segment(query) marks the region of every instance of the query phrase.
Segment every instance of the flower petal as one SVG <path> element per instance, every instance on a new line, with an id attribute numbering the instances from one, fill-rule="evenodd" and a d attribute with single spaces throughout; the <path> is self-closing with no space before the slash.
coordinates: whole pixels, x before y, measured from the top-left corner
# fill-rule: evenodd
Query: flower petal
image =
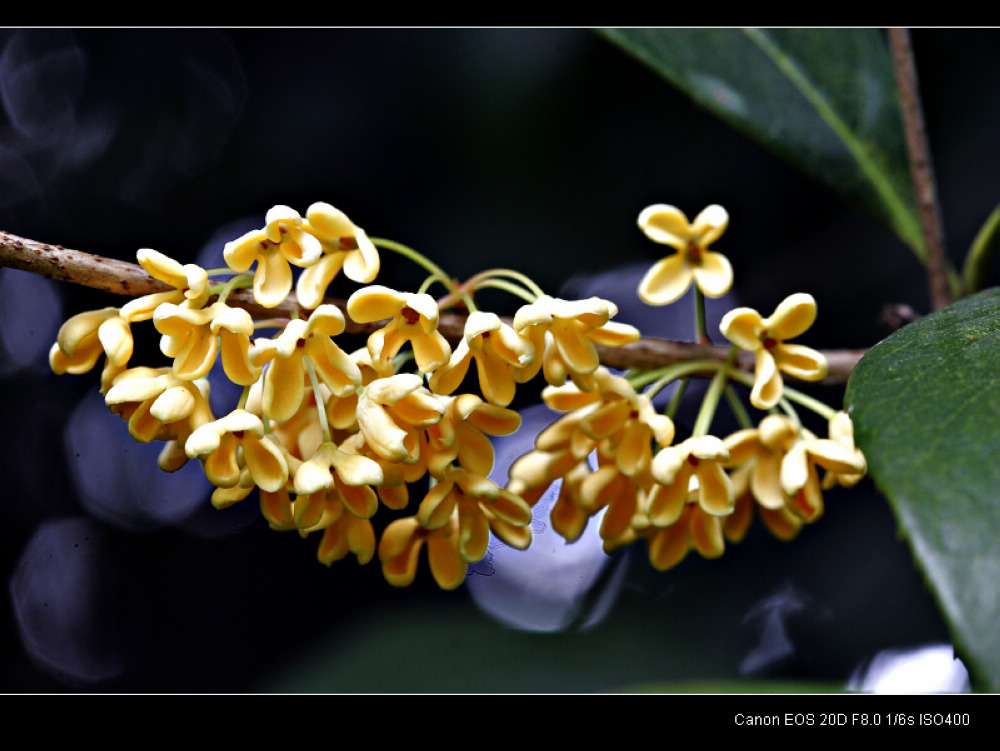
<path id="1" fill-rule="evenodd" d="M 435 329 L 424 334 L 415 336 L 410 340 L 417 366 L 422 372 L 427 373 L 435 371 L 449 361 L 451 350 L 450 346 L 442 334 Z"/>
<path id="2" fill-rule="evenodd" d="M 772 315 L 768 319 L 766 324 L 769 335 L 777 340 L 785 340 L 794 338 L 800 335 L 810 328 L 815 321 L 817 314 L 817 307 L 816 302 L 812 295 L 805 293 L 797 293 L 788 297 L 779 304 Z"/>
<path id="3" fill-rule="evenodd" d="M 382 285 L 370 285 L 354 292 L 349 298 L 347 304 L 348 315 L 356 322 L 363 323 L 377 321 L 393 317 L 406 305 L 405 297 L 400 293 Z"/>
<path id="4" fill-rule="evenodd" d="M 760 334 L 765 325 L 762 317 L 756 310 L 746 307 L 740 307 L 729 311 L 723 318 L 720 324 L 720 331 L 728 339 L 742 349 L 748 351 L 755 351 L 761 348 Z"/>
<path id="5" fill-rule="evenodd" d="M 636 342 L 641 338 L 641 332 L 635 327 L 628 324 L 613 322 L 609 322 L 592 330 L 586 335 L 596 344 L 602 346 L 616 347 Z"/>
<path id="6" fill-rule="evenodd" d="M 188 388 L 181 386 L 175 386 L 164 391 L 151 403 L 150 412 L 152 416 L 164 423 L 170 423 L 185 419 L 190 416 L 195 407 L 195 397 Z"/>
<path id="7" fill-rule="evenodd" d="M 721 205 L 713 204 L 702 210 L 696 217 L 690 228 L 691 233 L 701 247 L 705 249 L 718 239 L 725 231 L 728 226 L 729 218 L 728 212 Z"/>
<path id="8" fill-rule="evenodd" d="M 428 551 L 428 557 L 432 574 L 439 587 L 446 590 L 454 589 L 461 585 L 466 576 L 467 566 L 460 556 L 454 543 L 450 539 L 432 535 L 427 541 Z"/>
<path id="9" fill-rule="evenodd" d="M 229 267 L 238 272 L 246 272 L 257 259 L 263 244 L 268 242 L 266 231 L 260 229 L 256 229 L 248 232 L 235 240 L 226 243 L 223 253 L 225 261 Z"/>
<path id="10" fill-rule="evenodd" d="M 750 398 L 752 404 L 759 409 L 765 410 L 775 406 L 779 402 L 783 392 L 783 381 L 774 359 L 769 351 L 761 349 L 757 354 L 755 364 L 755 379 Z"/>
<path id="11" fill-rule="evenodd" d="M 716 558 L 722 555 L 724 551 L 724 538 L 722 531 L 721 520 L 716 516 L 706 513 L 700 513 L 698 508 L 692 510 L 689 529 L 690 537 L 694 546 L 703 557 L 710 558 Z"/>
<path id="12" fill-rule="evenodd" d="M 682 251 L 686 249 L 688 242 L 691 237 L 691 227 L 685 214 L 674 206 L 665 204 L 654 204 L 643 209 L 638 218 L 638 225 L 645 235 L 655 242 L 668 245 Z"/>
<path id="13" fill-rule="evenodd" d="M 729 260 L 723 255 L 717 252 L 705 251 L 702 255 L 701 264 L 693 266 L 692 271 L 696 283 L 701 291 L 710 298 L 717 298 L 722 296 L 730 290 L 733 282 L 733 271 Z"/>
<path id="14" fill-rule="evenodd" d="M 289 473 L 288 467 L 280 448 L 268 437 L 258 438 L 254 433 L 247 433 L 241 442 L 243 454 L 255 484 L 264 491 L 275 492 L 287 483 Z"/>
<path id="15" fill-rule="evenodd" d="M 359 228 L 355 228 L 355 239 L 358 249 L 348 252 L 344 264 L 344 272 L 347 277 L 356 282 L 366 284 L 372 282 L 377 276 L 380 270 L 380 257 L 377 249 L 364 231 Z"/>
<path id="16" fill-rule="evenodd" d="M 688 536 L 687 524 L 679 522 L 658 532 L 651 537 L 648 544 L 648 551 L 650 563 L 658 570 L 664 571 L 680 563 L 686 556 L 690 548 L 690 542 Z"/>
<path id="17" fill-rule="evenodd" d="M 396 520 L 389 524 L 383 532 L 378 547 L 378 554 L 382 564 L 383 575 L 388 583 L 397 587 L 406 587 L 415 579 L 420 550 L 423 544 L 423 538 L 419 536 L 419 524 L 415 518 L 409 517 Z"/>
<path id="18" fill-rule="evenodd" d="M 654 484 L 647 497 L 648 503 L 647 513 L 650 523 L 658 527 L 667 527 L 675 523 L 680 517 L 687 503 L 688 491 L 689 473 L 683 473 L 685 476 L 677 476 L 675 481 L 668 484 L 658 483 Z"/>
<path id="19" fill-rule="evenodd" d="M 774 348 L 777 367 L 784 372 L 801 379 L 809 381 L 815 381 L 824 378 L 828 372 L 828 363 L 824 355 L 813 349 L 802 345 L 783 343 Z"/>
<path id="20" fill-rule="evenodd" d="M 758 459 L 758 463 L 751 473 L 750 478 L 750 485 L 753 496 L 763 507 L 775 510 L 784 507 L 787 499 L 782 487 L 780 474 L 783 455 L 769 452 Z"/>
<path id="21" fill-rule="evenodd" d="M 322 304 L 329 286 L 342 268 L 346 259 L 346 252 L 332 252 L 324 255 L 314 264 L 303 270 L 296 283 L 296 294 L 299 302 L 304 308 L 313 309 Z"/>
<path id="22" fill-rule="evenodd" d="M 709 514 L 716 516 L 723 516 L 733 512 L 734 494 L 732 483 L 728 475 L 716 461 L 703 461 L 698 465 L 697 472 L 699 484 L 699 503 L 702 509 Z"/>
<path id="23" fill-rule="evenodd" d="M 288 262 L 280 253 L 269 250 L 258 257 L 258 265 L 254 275 L 253 289 L 255 298 L 260 305 L 270 308 L 277 306 L 286 298 L 292 287 L 292 272 Z"/>
<path id="24" fill-rule="evenodd" d="M 638 296 L 647 304 L 660 306 L 674 302 L 684 295 L 693 280 L 694 276 L 692 269 L 685 261 L 684 257 L 680 252 L 662 259 L 654 264 L 646 273 L 641 281 L 637 291 Z"/>

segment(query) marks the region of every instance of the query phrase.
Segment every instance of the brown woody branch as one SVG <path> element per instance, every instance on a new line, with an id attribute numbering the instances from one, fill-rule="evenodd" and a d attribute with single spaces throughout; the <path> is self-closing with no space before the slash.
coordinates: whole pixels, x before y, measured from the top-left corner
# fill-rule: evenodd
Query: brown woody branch
<path id="1" fill-rule="evenodd" d="M 888 36 L 900 97 L 903 123 L 916 202 L 924 237 L 926 252 L 926 263 L 932 308 L 937 311 L 953 302 L 949 265 L 931 154 L 927 138 L 916 69 L 909 32 L 903 28 L 889 28 Z"/>
<path id="2" fill-rule="evenodd" d="M 134 297 L 169 290 L 169 286 L 150 276 L 137 264 L 103 257 L 19 237 L 0 230 L 0 266 L 38 274 L 47 278 L 65 281 L 114 294 Z M 643 338 L 637 342 L 621 347 L 598 347 L 601 360 L 608 367 L 650 369 L 697 359 L 725 361 L 731 347 L 706 345 L 653 338 Z M 228 296 L 227 303 L 247 309 L 253 316 L 273 318 L 291 314 L 293 310 L 299 310 L 302 315 L 308 315 L 308 310 L 300 308 L 293 292 L 280 306 L 266 309 L 255 302 L 251 290 L 237 289 Z M 844 383 L 863 353 L 863 350 L 823 350 L 829 364 L 829 375 L 825 383 Z M 438 330 L 454 345 L 463 335 L 465 315 L 452 311 L 442 311 Z M 346 301 L 327 299 L 344 310 L 348 333 L 367 333 L 380 327 L 381 323 L 361 324 L 352 321 L 346 314 Z M 743 352 L 738 362 L 740 367 L 750 371 L 753 367 L 753 354 Z"/>

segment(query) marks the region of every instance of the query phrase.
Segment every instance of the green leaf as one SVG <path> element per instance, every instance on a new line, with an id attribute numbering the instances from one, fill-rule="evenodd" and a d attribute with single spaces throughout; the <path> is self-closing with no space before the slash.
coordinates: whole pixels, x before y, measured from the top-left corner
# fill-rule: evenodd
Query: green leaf
<path id="1" fill-rule="evenodd" d="M 890 503 L 916 559 L 934 593 L 977 689 L 997 692 L 1000 685 L 1000 423 L 1000 290 L 991 288 L 907 326 L 870 349 L 855 368 L 847 387 L 846 404 L 854 422 L 856 442 L 866 455 L 870 474 Z"/>
<path id="2" fill-rule="evenodd" d="M 626 29 L 602 29 L 602 33 L 731 125 L 743 131 L 884 222 L 923 260 L 924 243 L 914 203 L 896 85 L 890 55 L 882 33 L 876 29 Z"/>

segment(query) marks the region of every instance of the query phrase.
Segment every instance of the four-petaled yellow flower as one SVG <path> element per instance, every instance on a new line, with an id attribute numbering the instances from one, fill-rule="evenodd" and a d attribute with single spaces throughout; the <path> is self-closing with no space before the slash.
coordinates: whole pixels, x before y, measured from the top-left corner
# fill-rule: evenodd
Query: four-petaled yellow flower
<path id="1" fill-rule="evenodd" d="M 799 428 L 785 415 L 772 414 L 763 418 L 757 427 L 740 430 L 726 437 L 723 442 L 730 454 L 729 466 L 737 467 L 739 472 L 745 472 L 752 495 L 765 508 L 776 510 L 784 507 L 789 499 L 782 486 L 781 479 L 782 462 L 799 435 Z"/>
<path id="2" fill-rule="evenodd" d="M 127 421 L 129 433 L 138 443 L 147 443 L 156 440 L 184 440 L 192 431 L 214 419 L 208 400 L 208 386 L 205 380 L 192 381 L 179 379 L 169 367 L 161 368 L 136 367 L 124 371 L 115 378 L 105 397 L 105 401 L 112 411 Z"/>
<path id="3" fill-rule="evenodd" d="M 648 510 L 650 521 L 656 526 L 668 526 L 676 522 L 687 503 L 689 492 L 697 490 L 698 503 L 705 512 L 721 517 L 732 512 L 735 498 L 731 479 L 722 466 L 729 461 L 729 453 L 721 439 L 709 434 L 686 439 L 682 443 L 661 449 L 654 458 L 652 464 L 652 473 L 657 484 L 650 493 Z"/>
<path id="4" fill-rule="evenodd" d="M 254 333 L 254 321 L 245 309 L 231 307 L 219 301 L 206 308 L 194 308 L 167 302 L 157 307 L 153 316 L 154 327 L 162 334 L 161 351 L 173 360 L 173 371 L 177 377 L 186 380 L 194 380 L 206 376 L 214 365 L 220 352 L 224 370 L 228 378 L 239 385 L 251 385 L 260 376 L 260 369 L 252 364 L 249 357 L 250 336 Z"/>
<path id="5" fill-rule="evenodd" d="M 512 527 L 523 527 L 530 523 L 532 515 L 530 506 L 521 498 L 508 490 L 501 488 L 489 478 L 453 466 L 449 468 L 444 477 L 431 487 L 418 508 L 417 519 L 425 529 L 432 530 L 448 525 L 457 513 L 458 519 L 458 552 L 466 563 L 475 563 L 486 555 L 493 519 L 501 521 Z M 508 528 L 496 528 L 504 531 Z"/>
<path id="6" fill-rule="evenodd" d="M 150 276 L 175 288 L 174 290 L 144 295 L 125 304 L 122 308 L 122 316 L 130 322 L 148 320 L 152 318 L 157 307 L 166 302 L 178 304 L 186 301 L 188 307 L 201 308 L 209 299 L 209 283 L 207 271 L 196 264 L 183 264 L 155 250 L 144 248 L 137 251 L 137 262 Z"/>
<path id="7" fill-rule="evenodd" d="M 253 286 L 255 300 L 265 307 L 274 307 L 285 300 L 292 288 L 293 276 L 290 264 L 307 268 L 320 260 L 323 250 L 320 240 L 306 230 L 299 213 L 287 206 L 273 206 L 266 214 L 264 228 L 250 231 L 238 239 L 226 244 L 224 248 L 224 257 L 228 266 L 238 272 L 246 272 L 256 263 Z"/>
<path id="8" fill-rule="evenodd" d="M 358 400 L 357 417 L 360 431 L 366 444 L 377 454 L 387 460 L 412 464 L 420 460 L 421 430 L 438 422 L 446 411 L 440 399 L 423 386 L 421 377 L 413 373 L 401 373 L 389 377 L 377 379 L 365 387 Z"/>
<path id="9" fill-rule="evenodd" d="M 415 578 L 421 550 L 426 543 L 431 574 L 440 588 L 448 590 L 457 588 L 464 580 L 468 565 L 459 552 L 458 514 L 457 509 L 447 523 L 434 529 L 425 529 L 416 517 L 408 517 L 395 520 L 386 527 L 379 542 L 378 553 L 384 576 L 391 585 L 399 587 L 409 586 Z"/>
<path id="10" fill-rule="evenodd" d="M 658 261 L 647 271 L 638 288 L 638 296 L 649 305 L 666 305 L 681 298 L 693 281 L 705 296 L 719 298 L 730 290 L 733 280 L 733 271 L 728 259 L 722 254 L 708 249 L 723 233 L 728 225 L 728 213 L 720 205 L 711 205 L 700 212 L 693 223 L 689 223 L 686 215 L 673 205 L 658 204 L 647 207 L 639 214 L 638 225 L 650 240 L 676 249 L 677 253 Z"/>
<path id="11" fill-rule="evenodd" d="M 57 374 L 81 374 L 91 371 L 102 355 L 106 356 L 105 374 L 102 378 L 102 390 L 106 390 L 115 376 L 124 370 L 133 352 L 133 339 L 128 321 L 121 316 L 118 308 L 109 307 L 101 309 L 83 312 L 73 316 L 60 327 L 56 343 L 50 348 L 49 359 L 51 369 Z"/>
<path id="12" fill-rule="evenodd" d="M 818 471 L 820 467 L 835 476 L 849 477 L 855 482 L 867 469 L 865 457 L 853 444 L 853 438 L 848 439 L 845 435 L 846 427 L 843 423 L 845 417 L 849 423 L 846 413 L 841 412 L 830 421 L 831 438 L 821 439 L 804 430 L 788 451 L 781 465 L 781 481 L 783 488 L 792 500 L 788 506 L 807 523 L 819 518 L 823 511 L 822 483 Z"/>
<path id="13" fill-rule="evenodd" d="M 352 393 L 361 383 L 361 372 L 357 364 L 331 338 L 343 332 L 346 324 L 342 313 L 337 306 L 328 304 L 317 307 L 307 320 L 297 319 L 291 320 L 277 337 L 270 339 L 256 339 L 251 347 L 250 360 L 256 368 L 268 366 L 263 378 L 262 409 L 269 418 L 280 421 L 290 418 L 298 409 L 304 397 L 307 374 L 306 357 L 313 366 L 318 379 L 329 388 L 333 395 L 339 397 Z"/>
<path id="14" fill-rule="evenodd" d="M 462 468 L 470 472 L 486 476 L 492 471 L 494 463 L 494 452 L 493 445 L 488 436 L 510 435 L 522 424 L 519 412 L 485 402 L 475 394 L 467 393 L 454 397 L 444 395 L 439 398 L 446 409 L 441 420 L 427 428 L 427 469 L 435 478 L 441 478 L 453 462 L 457 461 Z"/>
<path id="15" fill-rule="evenodd" d="M 637 341 L 640 336 L 636 327 L 611 321 L 619 310 L 613 302 L 594 297 L 583 300 L 569 301 L 542 295 L 535 302 L 522 306 L 516 313 L 512 324 L 515 331 L 533 343 L 536 352 L 533 364 L 529 363 L 515 373 L 519 383 L 533 379 L 541 368 L 546 382 L 553 386 L 562 386 L 568 377 L 585 390 L 593 388 L 593 375 L 601 363 L 596 346 L 618 347 Z"/>
<path id="16" fill-rule="evenodd" d="M 783 390 L 782 371 L 803 380 L 814 381 L 824 378 L 828 371 L 827 361 L 821 353 L 804 345 L 790 344 L 785 341 L 803 334 L 815 322 L 817 307 L 814 298 L 806 293 L 796 293 L 782 301 L 771 316 L 765 319 L 754 309 L 743 307 L 732 310 L 723 317 L 720 327 L 722 334 L 740 348 L 755 353 L 755 379 L 750 399 L 753 405 L 760 409 L 769 409 L 780 401 Z"/>
<path id="17" fill-rule="evenodd" d="M 368 323 L 389 319 L 388 324 L 368 336 L 368 348 L 376 368 L 381 369 L 396 355 L 408 341 L 411 345 L 418 368 L 425 373 L 431 372 L 447 362 L 451 353 L 450 346 L 438 329 L 439 313 L 437 302 L 428 294 L 398 292 L 382 285 L 372 285 L 361 289 L 352 294 L 347 303 L 348 315 L 357 323 Z"/>
<path id="18" fill-rule="evenodd" d="M 311 204 L 307 211 L 305 229 L 322 242 L 323 254 L 315 263 L 304 270 L 296 283 L 296 292 L 300 305 L 311 310 L 322 303 L 329 285 L 341 270 L 349 279 L 366 285 L 375 279 L 380 269 L 380 260 L 378 250 L 362 229 L 354 224 L 343 212 L 324 202 Z"/>
<path id="19" fill-rule="evenodd" d="M 208 480 L 219 487 L 231 487 L 241 482 L 241 475 L 244 468 L 249 471 L 249 477 L 257 487 L 264 491 L 275 492 L 285 485 L 289 477 L 288 464 L 280 447 L 265 433 L 263 423 L 259 417 L 242 409 L 236 409 L 224 417 L 201 426 L 191 433 L 184 446 L 189 458 L 201 458 Z"/>
<path id="20" fill-rule="evenodd" d="M 437 393 L 447 395 L 452 393 L 460 386 L 468 371 L 471 361 L 475 361 L 480 387 L 486 400 L 492 404 L 505 407 L 513 400 L 517 386 L 516 369 L 529 366 L 535 358 L 535 348 L 529 340 L 520 336 L 494 313 L 474 311 L 467 317 L 463 338 L 452 353 L 448 362 L 435 370 L 428 381 L 431 389 Z"/>

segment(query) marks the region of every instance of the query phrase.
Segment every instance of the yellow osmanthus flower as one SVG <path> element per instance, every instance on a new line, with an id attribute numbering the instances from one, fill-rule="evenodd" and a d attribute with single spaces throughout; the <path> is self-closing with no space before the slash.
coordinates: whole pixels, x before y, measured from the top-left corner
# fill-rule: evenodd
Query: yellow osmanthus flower
<path id="1" fill-rule="evenodd" d="M 346 557 L 349 553 L 353 553 L 360 565 L 366 564 L 374 558 L 377 547 L 377 540 L 373 525 L 369 519 L 363 518 L 344 512 L 345 506 L 341 503 L 332 505 L 327 504 L 327 513 L 314 529 L 323 529 L 323 534 L 317 550 L 317 559 L 327 566 Z"/>
<path id="2" fill-rule="evenodd" d="M 424 387 L 421 377 L 413 373 L 401 373 L 389 377 L 378 379 L 367 385 L 359 396 L 357 414 L 359 429 L 367 445 L 376 453 L 389 461 L 414 463 L 420 460 L 421 430 L 438 422 L 443 416 L 445 409 L 439 398 Z"/>
<path id="3" fill-rule="evenodd" d="M 332 443 L 323 443 L 314 454 L 297 468 L 294 474 L 294 491 L 301 497 L 327 492 L 336 496 L 352 514 L 360 518 L 370 518 L 377 509 L 377 496 L 373 488 L 385 480 L 380 464 L 367 457 L 343 451 Z"/>
<path id="4" fill-rule="evenodd" d="M 750 402 L 759 409 L 769 409 L 780 401 L 783 390 L 782 372 L 807 381 L 815 381 L 824 378 L 828 371 L 827 361 L 821 353 L 804 345 L 790 344 L 786 341 L 804 333 L 815 322 L 817 307 L 814 298 L 806 293 L 795 293 L 779 304 L 772 315 L 765 319 L 755 309 L 744 307 L 734 309 L 724 316 L 720 326 L 722 334 L 740 348 L 755 353 L 755 379 Z"/>
<path id="5" fill-rule="evenodd" d="M 424 462 L 409 464 L 388 460 L 374 451 L 365 442 L 363 433 L 359 431 L 351 434 L 341 441 L 340 446 L 346 452 L 367 457 L 378 464 L 382 471 L 383 479 L 375 488 L 379 498 L 386 507 L 395 511 L 403 510 L 408 505 L 409 499 L 408 485 L 421 479 L 425 476 L 427 469 Z"/>
<path id="6" fill-rule="evenodd" d="M 124 371 L 115 378 L 105 397 L 106 404 L 127 422 L 130 435 L 139 443 L 147 443 L 154 440 L 185 440 L 192 431 L 214 419 L 208 400 L 208 384 L 205 380 L 193 381 L 178 379 L 169 368 L 136 367 Z"/>
<path id="7" fill-rule="evenodd" d="M 224 248 L 224 258 L 228 266 L 238 272 L 246 272 L 256 263 L 253 285 L 254 296 L 258 303 L 269 308 L 277 306 L 287 297 L 292 288 L 293 278 L 291 266 L 308 267 L 319 261 L 323 253 L 321 242 L 305 229 L 301 215 L 289 206 L 278 205 L 271 208 L 265 215 L 265 228 L 250 231 L 239 238 L 226 244 Z"/>
<path id="8" fill-rule="evenodd" d="M 586 452 L 579 456 L 567 445 L 561 445 L 554 448 L 536 448 L 518 457 L 508 468 L 508 476 L 507 489 L 523 498 L 532 505 L 538 501 L 543 493 L 556 481 L 563 478 L 578 466 L 582 466 L 585 473 L 590 471 Z"/>
<path id="9" fill-rule="evenodd" d="M 347 303 L 348 314 L 355 322 L 366 323 L 390 319 L 387 325 L 369 335 L 368 348 L 376 368 L 380 369 L 397 354 L 408 341 L 411 345 L 418 368 L 425 373 L 432 372 L 447 362 L 451 353 L 450 346 L 438 329 L 439 309 L 436 301 L 429 294 L 398 292 L 382 285 L 371 285 L 353 293 Z"/>
<path id="10" fill-rule="evenodd" d="M 445 395 L 439 397 L 445 408 L 442 419 L 426 429 L 427 441 L 426 465 L 434 477 L 442 478 L 450 465 L 457 461 L 459 466 L 472 473 L 487 476 L 492 471 L 494 463 L 494 448 L 488 436 L 510 435 L 521 425 L 521 418 L 518 412 L 483 401 L 477 395 L 468 393 L 453 397 Z"/>
<path id="11" fill-rule="evenodd" d="M 620 472 L 628 477 L 638 477 L 649 471 L 653 454 L 653 445 L 666 446 L 672 442 L 674 435 L 674 425 L 668 416 L 657 413 L 649 399 L 645 395 L 639 394 L 625 378 L 613 375 L 603 366 L 594 371 L 594 388 L 590 391 L 583 391 L 572 382 L 560 387 L 545 387 L 542 398 L 552 408 L 560 411 L 581 410 L 578 428 L 595 443 L 608 440 L 608 446 L 613 448 L 614 462 Z"/>
<path id="12" fill-rule="evenodd" d="M 475 361 L 481 391 L 488 402 L 505 408 L 514 398 L 517 384 L 516 370 L 530 365 L 535 359 L 535 348 L 529 340 L 520 336 L 494 313 L 474 311 L 466 319 L 464 335 L 447 362 L 435 370 L 429 380 L 430 388 L 437 393 L 447 395 L 452 393 L 460 386 L 468 371 L 471 363 Z"/>
<path id="13" fill-rule="evenodd" d="M 684 509 L 690 492 L 696 489 L 698 502 L 705 512 L 717 516 L 723 516 L 732 512 L 734 503 L 734 490 L 730 479 L 723 466 L 729 459 L 729 453 L 721 439 L 709 434 L 686 439 L 682 443 L 664 448 L 657 453 L 652 462 L 652 474 L 657 484 L 650 490 L 648 511 L 650 522 L 656 526 L 668 526 L 674 523 Z"/>
<path id="14" fill-rule="evenodd" d="M 327 400 L 327 418 L 331 429 L 352 433 L 357 432 L 357 409 L 359 388 L 339 396 L 331 395 Z M 394 374 L 393 364 L 391 360 L 384 363 L 377 369 L 366 346 L 360 348 L 349 354 L 350 359 L 358 367 L 361 379 L 360 384 L 363 388 L 376 379 L 390 376 Z"/>
<path id="15" fill-rule="evenodd" d="M 196 308 L 165 302 L 156 307 L 152 318 L 155 328 L 162 334 L 160 347 L 162 352 L 173 359 L 173 371 L 177 377 L 186 380 L 194 380 L 207 376 L 220 353 L 223 367 L 228 378 L 235 383 L 246 386 L 255 382 L 260 377 L 260 369 L 252 364 L 249 357 L 250 337 L 254 331 L 254 321 L 245 309 L 231 307 L 219 301 L 206 308 Z"/>
<path id="16" fill-rule="evenodd" d="M 261 418 L 242 409 L 236 409 L 227 415 L 214 421 L 201 426 L 191 433 L 184 446 L 189 458 L 201 458 L 208 480 L 219 487 L 230 487 L 239 483 L 242 470 L 246 468 L 254 484 L 264 491 L 275 492 L 284 486 L 289 478 L 289 468 L 284 454 L 279 446 L 266 434 Z"/>
<path id="17" fill-rule="evenodd" d="M 728 259 L 722 254 L 708 249 L 727 229 L 729 217 L 724 208 L 718 205 L 707 206 L 691 224 L 684 213 L 672 205 L 656 204 L 646 208 L 639 214 L 638 225 L 647 237 L 655 242 L 673 247 L 678 252 L 659 261 L 647 271 L 638 288 L 638 296 L 649 305 L 666 305 L 679 299 L 687 290 L 693 281 L 706 296 L 714 298 L 722 296 L 730 290 L 733 280 L 733 271 Z"/>
<path id="18" fill-rule="evenodd" d="M 722 518 L 724 535 L 726 539 L 734 543 L 739 542 L 744 538 L 752 522 L 755 512 L 769 532 L 780 540 L 789 541 L 797 536 L 805 522 L 787 505 L 772 509 L 765 506 L 758 500 L 750 486 L 750 465 L 745 465 L 731 474 L 736 499 L 733 513 Z"/>
<path id="19" fill-rule="evenodd" d="M 415 578 L 421 551 L 426 543 L 431 572 L 438 585 L 443 589 L 449 590 L 457 588 L 464 580 L 468 565 L 459 552 L 458 514 L 457 509 L 447 523 L 434 529 L 425 529 L 416 517 L 405 517 L 391 522 L 383 532 L 379 544 L 378 553 L 385 579 L 393 586 L 402 587 L 409 586 Z"/>
<path id="20" fill-rule="evenodd" d="M 600 364 L 600 359 L 595 345 L 617 347 L 638 341 L 641 333 L 630 325 L 610 321 L 617 313 L 617 306 L 612 302 L 595 297 L 582 300 L 569 301 L 542 295 L 534 302 L 523 306 L 516 312 L 512 324 L 515 331 L 533 343 L 536 352 L 534 363 L 520 369 L 515 374 L 519 382 L 527 382 L 541 370 L 546 381 L 553 386 L 561 386 L 570 377 L 581 389 L 593 388 L 592 376 Z"/>
<path id="21" fill-rule="evenodd" d="M 341 211 L 327 203 L 318 202 L 311 205 L 306 212 L 305 230 L 317 238 L 322 244 L 323 254 L 317 262 L 304 270 L 296 283 L 296 293 L 299 303 L 306 308 L 315 308 L 322 303 L 328 287 L 341 269 L 347 277 L 356 282 L 367 284 L 375 279 L 380 269 L 380 257 L 377 249 L 364 231 L 358 227 Z"/>
<path id="22" fill-rule="evenodd" d="M 338 397 L 350 394 L 361 384 L 361 372 L 354 360 L 331 339 L 344 331 L 346 323 L 343 314 L 337 306 L 329 304 L 317 307 L 307 319 L 294 319 L 288 322 L 278 336 L 272 339 L 255 339 L 250 351 L 250 359 L 255 367 L 268 366 L 263 378 L 262 411 L 270 418 L 280 422 L 289 418 L 297 411 L 302 401 L 308 376 L 304 359 L 308 356 L 318 378 Z"/>
<path id="23" fill-rule="evenodd" d="M 799 428 L 785 415 L 772 414 L 763 418 L 757 427 L 740 430 L 726 437 L 723 442 L 730 456 L 727 466 L 740 468 L 737 472 L 745 472 L 747 482 L 754 498 L 765 508 L 775 510 L 784 508 L 789 499 L 782 486 L 781 479 L 782 463 L 789 450 L 799 436 Z"/>
<path id="24" fill-rule="evenodd" d="M 720 517 L 708 512 L 697 502 L 686 502 L 677 518 L 671 525 L 663 526 L 640 522 L 636 524 L 636 535 L 647 539 L 648 554 L 651 565 L 658 570 L 665 571 L 679 564 L 691 550 L 697 550 L 703 557 L 711 559 L 720 557 L 724 553 L 725 541 L 723 528 L 726 517 Z"/>
<path id="25" fill-rule="evenodd" d="M 134 346 L 129 322 L 121 317 L 119 308 L 108 307 L 74 315 L 61 326 L 55 342 L 49 351 L 49 364 L 54 373 L 61 375 L 67 373 L 76 375 L 90 372 L 103 354 L 106 358 L 102 378 L 102 393 L 109 388 L 113 378 L 125 369 L 132 355 Z"/>
<path id="26" fill-rule="evenodd" d="M 209 298 L 209 283 L 207 271 L 196 264 L 183 264 L 153 249 L 144 248 L 137 252 L 138 263 L 150 276 L 175 288 L 174 290 L 144 295 L 125 304 L 122 308 L 122 316 L 131 322 L 148 320 L 152 318 L 157 307 L 162 303 L 185 304 L 189 307 L 202 308 Z"/>
<path id="27" fill-rule="evenodd" d="M 644 504 L 644 499 L 649 487 L 654 484 L 649 471 L 631 476 L 621 472 L 615 462 L 616 450 L 603 441 L 597 449 L 597 468 L 581 478 L 578 484 L 571 485 L 571 493 L 568 498 L 591 518 L 604 509 L 599 535 L 607 542 L 615 540 L 627 530 Z"/>
<path id="28" fill-rule="evenodd" d="M 376 536 L 370 517 L 374 510 L 367 516 L 356 513 L 351 507 L 349 499 L 335 487 L 306 496 L 300 495 L 290 504 L 295 527 L 303 538 L 315 532 L 323 532 L 316 557 L 327 566 L 353 552 L 360 564 L 365 564 L 373 558 L 376 550 Z M 371 488 L 365 487 L 373 499 L 375 495 Z"/>
<path id="29" fill-rule="evenodd" d="M 781 471 L 781 481 L 783 489 L 792 499 L 789 507 L 806 522 L 812 522 L 819 518 L 823 511 L 822 486 L 818 471 L 820 467 L 832 474 L 854 478 L 866 472 L 866 461 L 862 452 L 853 446 L 853 441 L 848 445 L 843 440 L 843 424 L 834 424 L 831 429 L 837 438 L 821 439 L 805 430 L 789 449 L 782 462 Z M 835 416 L 834 420 L 839 423 L 840 419 Z"/>
<path id="30" fill-rule="evenodd" d="M 456 514 L 458 518 L 457 529 L 458 533 L 457 548 L 463 560 L 468 563 L 478 562 L 486 555 L 491 527 L 500 534 L 506 531 L 507 527 L 493 527 L 492 520 L 497 519 L 513 527 L 524 527 L 532 521 L 531 507 L 521 498 L 508 490 L 501 488 L 487 477 L 469 472 L 458 467 L 450 467 L 443 478 L 431 487 L 419 507 L 416 519 L 426 529 L 431 530 L 447 526 Z M 517 543 L 518 539 L 507 539 L 508 544 Z"/>
<path id="31" fill-rule="evenodd" d="M 828 489 L 838 485 L 845 487 L 853 487 L 863 478 L 867 468 L 867 463 L 863 453 L 856 445 L 854 439 L 854 427 L 849 415 L 843 411 L 839 411 L 830 419 L 828 427 L 828 435 L 831 440 L 842 445 L 854 456 L 856 465 L 860 469 L 856 472 L 840 472 L 828 470 L 823 480 L 823 489 Z"/>

